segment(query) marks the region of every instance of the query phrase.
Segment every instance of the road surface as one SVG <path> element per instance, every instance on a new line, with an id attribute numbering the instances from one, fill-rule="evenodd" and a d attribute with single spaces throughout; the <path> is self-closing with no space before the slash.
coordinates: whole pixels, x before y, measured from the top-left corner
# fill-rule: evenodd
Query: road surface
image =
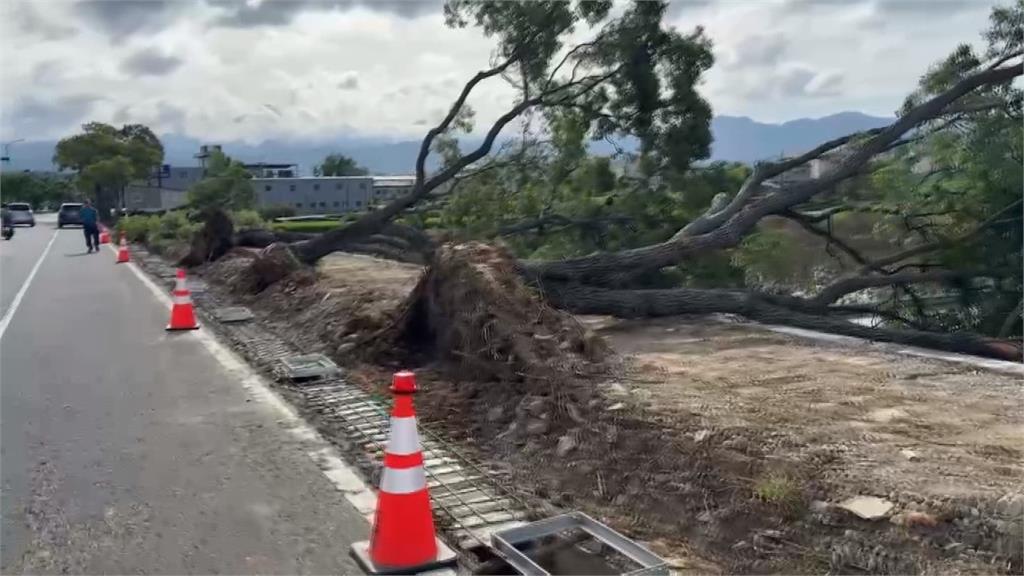
<path id="1" fill-rule="evenodd" d="M 2 478 L 1 573 L 358 573 L 348 554 L 349 543 L 367 538 L 369 527 L 361 514 L 343 498 L 304 450 L 303 441 L 284 429 L 278 414 L 250 396 L 193 333 L 164 333 L 168 310 L 127 266 L 116 266 L 111 250 L 86 255 L 81 229 L 57 230 L 53 216 L 42 216 L 34 229 L 18 228 L 14 240 L 0 244 L 0 300 L 5 320 L 0 326 L 0 471 Z M 18 294 L 35 269 L 35 273 L 19 301 Z"/>

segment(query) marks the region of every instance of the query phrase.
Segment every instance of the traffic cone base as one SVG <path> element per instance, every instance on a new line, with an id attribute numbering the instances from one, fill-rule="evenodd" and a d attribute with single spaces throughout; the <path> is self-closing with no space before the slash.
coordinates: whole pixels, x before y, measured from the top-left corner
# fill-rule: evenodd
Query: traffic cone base
<path id="1" fill-rule="evenodd" d="M 350 550 L 352 556 L 366 573 L 374 575 L 401 574 L 415 574 L 454 565 L 457 561 L 457 554 L 442 541 L 435 537 L 435 541 L 437 548 L 436 556 L 431 560 L 422 564 L 411 567 L 400 567 L 377 564 L 372 560 L 370 552 L 370 541 L 363 541 L 352 544 Z"/>

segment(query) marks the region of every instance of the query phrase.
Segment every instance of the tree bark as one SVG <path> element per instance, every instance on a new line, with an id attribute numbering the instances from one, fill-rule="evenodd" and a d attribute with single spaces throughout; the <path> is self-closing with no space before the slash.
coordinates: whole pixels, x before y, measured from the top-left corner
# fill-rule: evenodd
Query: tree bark
<path id="1" fill-rule="evenodd" d="M 939 333 L 907 329 L 873 328 L 856 324 L 827 314 L 818 315 L 797 311 L 770 303 L 754 293 L 735 290 L 672 289 L 662 290 L 614 290 L 557 282 L 544 282 L 540 287 L 545 297 L 556 306 L 578 314 L 607 314 L 623 317 L 651 317 L 687 314 L 732 313 L 766 324 L 779 324 L 884 342 L 890 342 L 983 356 L 1018 362 L 1022 359 L 1020 347 L 966 333 Z"/>

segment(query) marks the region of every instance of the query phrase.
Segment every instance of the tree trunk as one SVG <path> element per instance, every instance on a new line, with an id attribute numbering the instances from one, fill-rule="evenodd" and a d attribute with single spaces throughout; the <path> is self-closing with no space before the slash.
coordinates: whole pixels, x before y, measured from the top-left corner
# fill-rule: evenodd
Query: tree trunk
<path id="1" fill-rule="evenodd" d="M 964 333 L 937 333 L 918 330 L 866 327 L 831 315 L 825 310 L 821 315 L 798 311 L 768 302 L 764 297 L 748 291 L 732 290 L 669 289 L 661 290 L 613 290 L 568 283 L 544 281 L 540 287 L 547 299 L 556 306 L 578 314 L 608 314 L 623 317 L 652 317 L 684 314 L 733 313 L 765 324 L 781 324 L 877 341 L 890 342 L 995 358 L 1017 362 L 1021 361 L 1021 350 L 1019 346 Z"/>
<path id="2" fill-rule="evenodd" d="M 193 236 L 190 251 L 179 261 L 179 265 L 187 267 L 197 266 L 206 262 L 215 261 L 226 253 L 234 246 L 233 237 L 233 224 L 230 218 L 220 209 L 215 209 L 205 215 L 203 228 Z"/>

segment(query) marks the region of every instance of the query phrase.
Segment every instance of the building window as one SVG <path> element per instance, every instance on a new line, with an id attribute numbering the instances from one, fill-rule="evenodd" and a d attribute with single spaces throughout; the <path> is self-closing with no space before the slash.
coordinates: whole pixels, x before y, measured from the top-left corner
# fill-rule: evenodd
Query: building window
<path id="1" fill-rule="evenodd" d="M 358 200 L 354 202 L 356 207 L 361 207 L 362 202 Z"/>
<path id="2" fill-rule="evenodd" d="M 296 191 L 296 185 L 294 184 L 290 184 L 289 186 L 289 190 L 293 192 Z"/>
<path id="3" fill-rule="evenodd" d="M 295 203 L 295 207 L 298 208 L 302 208 L 303 205 L 300 201 L 299 203 Z"/>
<path id="4" fill-rule="evenodd" d="M 320 190 L 320 185 L 317 183 L 313 185 L 313 190 L 318 191 Z"/>
<path id="5" fill-rule="evenodd" d="M 362 190 L 366 190 L 367 186 L 366 182 L 361 182 L 360 185 L 360 189 Z"/>
<path id="6" fill-rule="evenodd" d="M 326 207 L 326 202 L 319 202 L 319 206 L 322 207 Z"/>
<path id="7" fill-rule="evenodd" d="M 187 172 L 183 171 L 180 171 L 179 174 L 179 178 L 185 179 L 186 177 L 187 179 Z"/>
<path id="8" fill-rule="evenodd" d="M 341 190 L 341 182 L 335 182 L 334 185 L 334 189 L 337 190 Z"/>
<path id="9" fill-rule="evenodd" d="M 272 190 L 272 186 L 268 184 L 269 185 L 265 185 L 264 190 L 265 188 L 265 191 L 269 192 Z"/>
<path id="10" fill-rule="evenodd" d="M 334 201 L 333 204 L 334 207 L 338 207 L 340 204 L 340 202 L 338 201 Z"/>

